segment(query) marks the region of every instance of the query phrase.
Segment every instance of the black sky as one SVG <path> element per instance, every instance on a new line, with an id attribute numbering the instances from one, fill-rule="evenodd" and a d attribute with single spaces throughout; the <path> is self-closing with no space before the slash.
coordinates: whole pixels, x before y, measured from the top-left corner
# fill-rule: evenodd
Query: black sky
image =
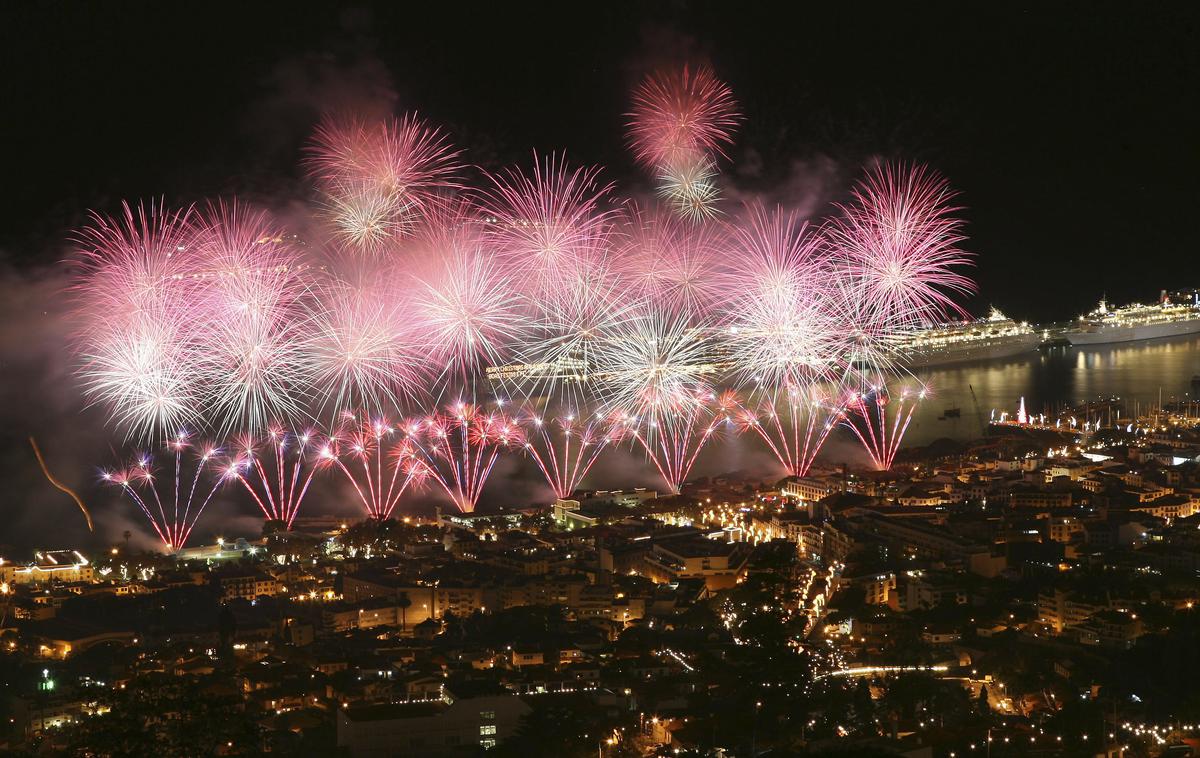
<path id="1" fill-rule="evenodd" d="M 623 148 L 621 124 L 629 85 L 648 65 L 685 58 L 709 61 L 732 86 L 749 118 L 727 174 L 753 191 L 805 179 L 796 172 L 836 167 L 822 185 L 822 200 L 836 199 L 862 162 L 874 156 L 928 161 L 962 192 L 981 288 L 975 311 L 994 301 L 1021 317 L 1045 319 L 1074 315 L 1105 291 L 1116 301 L 1153 295 L 1161 287 L 1199 286 L 1196 211 L 1200 204 L 1200 16 L 1194 3 L 1116 4 L 851 4 L 698 2 L 616 3 L 554 5 L 385 3 L 378 6 L 289 3 L 47 3 L 3 9 L 3 119 L 0 126 L 8 198 L 0 207 L 0 250 L 23 262 L 56 260 L 66 232 L 88 207 L 112 211 L 121 198 L 165 197 L 181 203 L 223 193 L 277 198 L 302 191 L 295 182 L 297 153 L 321 100 L 393 87 L 397 109 L 416 109 L 448 127 L 476 163 L 487 164 L 525 158 L 531 148 L 566 151 L 577 160 L 604 163 L 618 182 L 641 181 Z"/>
<path id="2" fill-rule="evenodd" d="M 47 2 L 0 6 L 0 168 L 4 190 L 0 210 L 0 471 L 7 500 L 0 545 L 82 544 L 88 540 L 70 502 L 41 479 L 24 438 L 36 433 L 54 470 L 96 505 L 100 542 L 128 528 L 144 533 L 113 493 L 97 491 L 95 464 L 117 461 L 122 443 L 105 430 L 100 409 L 83 410 L 68 349 L 62 262 L 71 230 L 83 223 L 87 209 L 114 212 L 121 201 L 157 198 L 181 205 L 224 194 L 282 209 L 307 195 L 297 167 L 302 145 L 322 108 L 367 105 L 419 112 L 446 127 L 473 162 L 488 168 L 528 158 L 530 150 L 565 150 L 574 161 L 604 164 L 609 177 L 635 193 L 645 181 L 624 150 L 622 122 L 630 88 L 647 70 L 661 64 L 705 60 L 732 85 L 748 119 L 722 175 L 728 200 L 756 197 L 818 214 L 843 195 L 864 162 L 880 157 L 927 162 L 960 189 L 981 291 L 972 310 L 994 303 L 1018 317 L 1039 320 L 1066 318 L 1090 307 L 1105 290 L 1113 301 L 1152 297 L 1160 288 L 1199 287 L 1196 210 L 1200 205 L 1200 7 L 1193 3 L 1027 5 L 811 3 L 718 3 L 382 4 Z M 258 522 L 230 497 L 210 505 L 211 524 L 241 523 L 252 534 Z"/>

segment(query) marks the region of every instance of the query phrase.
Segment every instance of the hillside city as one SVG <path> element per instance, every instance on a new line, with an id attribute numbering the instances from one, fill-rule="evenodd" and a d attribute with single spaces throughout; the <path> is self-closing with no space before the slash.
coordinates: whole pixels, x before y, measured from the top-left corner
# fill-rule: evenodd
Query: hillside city
<path id="1" fill-rule="evenodd" d="M 1192 642 L 1200 628 L 1200 420 L 1177 412 L 1076 436 L 1036 423 L 995 425 L 985 439 L 904 450 L 890 473 L 817 466 L 805 477 L 763 482 L 733 474 L 690 481 L 676 497 L 647 490 L 581 491 L 551 504 L 495 513 L 411 515 L 383 521 L 300 516 L 289 532 L 268 521 L 261 535 L 232 536 L 170 556 L 136 551 L 126 539 L 97 554 L 57 547 L 0 562 L 1 748 L 14 755 L 463 755 L 662 756 L 689 755 L 1161 755 L 1200 743 L 1200 652 Z"/>

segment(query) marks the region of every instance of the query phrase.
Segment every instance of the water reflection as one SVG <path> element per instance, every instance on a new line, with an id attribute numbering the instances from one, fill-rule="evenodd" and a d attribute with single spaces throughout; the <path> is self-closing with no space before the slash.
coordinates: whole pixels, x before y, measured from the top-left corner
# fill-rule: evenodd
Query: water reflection
<path id="1" fill-rule="evenodd" d="M 919 445 L 940 437 L 969 438 L 979 435 L 979 417 L 970 393 L 973 386 L 980 411 L 985 422 L 991 410 L 1015 412 L 1019 397 L 1024 396 L 1029 413 L 1047 412 L 1088 399 L 1112 395 L 1138 399 L 1143 402 L 1157 402 L 1160 390 L 1164 400 L 1189 397 L 1191 377 L 1200 373 L 1200 335 L 1143 342 L 1054 349 L 1005 360 L 919 370 L 918 377 L 929 384 L 933 394 L 914 416 L 905 442 Z M 960 409 L 959 418 L 943 417 L 946 409 Z"/>

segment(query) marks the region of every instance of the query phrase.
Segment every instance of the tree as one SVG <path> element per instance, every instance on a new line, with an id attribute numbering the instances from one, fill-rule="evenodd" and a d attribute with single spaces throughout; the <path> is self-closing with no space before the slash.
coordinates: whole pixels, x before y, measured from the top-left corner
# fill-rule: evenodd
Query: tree
<path id="1" fill-rule="evenodd" d="M 409 597 L 406 592 L 401 592 L 397 600 L 397 606 L 400 608 L 402 620 L 401 629 L 401 634 L 404 633 L 406 626 L 406 610 L 412 605 L 412 601 Z"/>

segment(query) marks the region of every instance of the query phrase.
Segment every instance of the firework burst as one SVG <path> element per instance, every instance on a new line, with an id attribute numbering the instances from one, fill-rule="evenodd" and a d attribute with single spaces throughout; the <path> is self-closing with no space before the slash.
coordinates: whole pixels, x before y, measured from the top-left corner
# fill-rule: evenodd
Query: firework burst
<path id="1" fill-rule="evenodd" d="M 311 369 L 315 408 L 318 414 L 335 418 L 346 411 L 362 407 L 376 414 L 392 411 L 404 402 L 422 398 L 427 386 L 430 363 L 419 349 L 420 338 L 412 320 L 408 319 L 410 290 L 397 284 L 387 270 L 372 269 L 355 278 L 358 282 L 341 279 L 326 281 L 309 303 L 310 313 L 305 330 L 305 361 Z"/>
<path id="2" fill-rule="evenodd" d="M 637 160 L 648 167 L 654 168 L 673 162 L 682 155 L 723 153 L 724 146 L 732 142 L 732 133 L 742 119 L 730 89 L 716 77 L 708 67 L 685 67 L 681 69 L 648 77 L 634 93 L 632 110 L 629 114 L 629 140 Z"/>
<path id="3" fill-rule="evenodd" d="M 734 231 L 735 260 L 739 263 L 727 279 L 732 301 L 724 327 L 728 349 L 737 381 L 772 387 L 804 386 L 835 373 L 834 353 L 836 313 L 830 307 L 836 303 L 825 295 L 831 273 L 822 254 L 821 240 L 792 214 L 752 207 L 745 222 Z"/>
<path id="4" fill-rule="evenodd" d="M 187 308 L 195 292 L 195 256 L 190 245 L 195 232 L 190 211 L 168 211 L 155 205 L 132 208 L 126 204 L 118 219 L 93 214 L 92 223 L 77 237 L 81 272 L 75 284 L 78 350 L 81 357 L 80 373 L 87 398 L 106 407 L 112 422 L 130 437 L 148 439 L 200 422 L 201 389 L 192 370 L 195 355 L 193 326 L 196 318 Z"/>
<path id="5" fill-rule="evenodd" d="M 657 193 L 681 218 L 698 223 L 714 218 L 719 213 L 716 204 L 720 196 L 720 191 L 716 183 L 717 173 L 715 164 L 707 157 L 700 155 L 685 155 L 659 166 L 657 170 Z"/>
<path id="6" fill-rule="evenodd" d="M 296 420 L 305 417 L 308 388 L 306 380 L 309 370 L 302 348 L 305 338 L 299 304 L 307 292 L 306 267 L 265 214 L 247 210 L 244 206 L 219 204 L 210 208 L 196 244 L 207 265 L 201 310 L 206 318 L 202 335 L 203 343 L 193 367 L 205 391 L 206 415 L 223 434 L 238 428 L 253 433 L 265 430 L 270 419 Z"/>
<path id="7" fill-rule="evenodd" d="M 616 255 L 622 278 L 632 285 L 632 293 L 625 291 L 624 298 L 654 303 L 672 312 L 696 314 L 702 318 L 718 311 L 724 295 L 718 262 L 722 251 L 727 248 L 727 240 L 720 226 L 713 224 L 685 224 L 675 215 L 659 209 L 646 210 L 633 206 L 627 210 L 622 228 L 621 243 Z"/>
<path id="8" fill-rule="evenodd" d="M 642 308 L 613 329 L 598 352 L 594 391 L 608 409 L 639 417 L 645 409 L 657 406 L 668 407 L 677 400 L 703 388 L 716 371 L 713 354 L 714 344 L 710 336 L 686 315 L 673 314 L 650 308 Z"/>
<path id="9" fill-rule="evenodd" d="M 975 291 L 972 281 L 957 271 L 971 260 L 960 248 L 962 223 L 953 213 L 959 209 L 951 205 L 954 195 L 944 180 L 922 166 L 907 167 L 884 164 L 874 167 L 854 191 L 852 202 L 840 208 L 841 212 L 828 226 L 828 237 L 841 259 L 842 275 L 857 286 L 857 296 L 876 310 L 874 319 L 897 330 L 942 321 L 948 312 L 964 313 L 952 298 Z"/>
<path id="10" fill-rule="evenodd" d="M 408 235 L 422 218 L 436 209 L 444 192 L 460 187 L 458 155 L 442 132 L 412 113 L 401 118 L 375 122 L 358 119 L 325 119 L 319 126 L 309 150 L 308 168 L 323 192 L 336 237 L 353 248 L 372 252 L 381 250 L 388 241 Z"/>
<path id="11" fill-rule="evenodd" d="M 603 251 L 611 231 L 611 213 L 600 208 L 612 186 L 600 183 L 598 169 L 586 167 L 573 168 L 562 158 L 554 156 L 541 160 L 535 155 L 532 171 L 526 174 L 511 168 L 489 177 L 493 188 L 480 198 L 480 203 L 489 220 L 489 242 L 505 260 L 526 292 L 534 299 L 560 299 L 580 270 L 593 264 L 597 251 Z"/>
<path id="12" fill-rule="evenodd" d="M 469 384 L 489 366 L 502 365 L 509 355 L 510 347 L 529 326 L 518 281 L 484 243 L 476 223 L 463 222 L 439 227 L 429 238 L 422 249 L 429 253 L 415 274 L 410 307 L 424 344 L 421 349 L 441 370 L 442 379 Z"/>

